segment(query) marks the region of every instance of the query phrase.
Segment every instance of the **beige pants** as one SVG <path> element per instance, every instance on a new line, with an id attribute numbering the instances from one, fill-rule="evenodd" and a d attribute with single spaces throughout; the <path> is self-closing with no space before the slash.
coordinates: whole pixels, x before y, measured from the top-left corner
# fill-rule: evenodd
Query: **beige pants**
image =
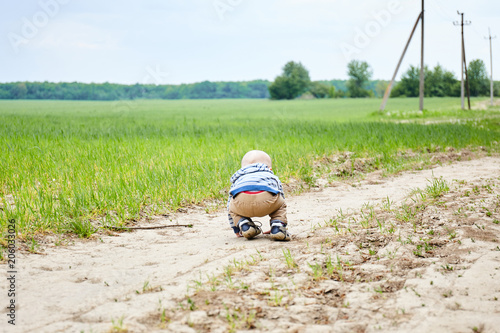
<path id="1" fill-rule="evenodd" d="M 281 194 L 277 194 L 275 195 L 269 192 L 263 192 L 258 194 L 253 194 L 239 193 L 236 197 L 231 199 L 229 207 L 229 213 L 233 219 L 234 223 L 237 225 L 242 218 L 263 217 L 269 215 L 270 217 L 270 221 L 278 220 L 282 222 L 286 225 L 287 224 L 286 209 L 286 204 Z"/>

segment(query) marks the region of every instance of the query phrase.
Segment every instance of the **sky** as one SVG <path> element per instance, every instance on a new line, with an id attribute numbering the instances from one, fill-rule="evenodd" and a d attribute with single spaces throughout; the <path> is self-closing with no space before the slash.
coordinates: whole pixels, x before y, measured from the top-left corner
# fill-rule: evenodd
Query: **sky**
<path id="1" fill-rule="evenodd" d="M 3 0 L 0 4 L 0 82 L 33 81 L 68 82 L 180 84 L 206 81 L 246 81 L 259 79 L 274 80 L 288 61 L 301 62 L 309 71 L 312 80 L 347 79 L 347 63 L 354 59 L 367 61 L 373 71 L 373 79 L 390 79 L 421 9 L 421 0 L 139 0 L 34 0 L 12 1 Z M 472 22 L 465 27 L 466 60 L 483 59 L 490 73 L 488 27 L 493 35 L 500 35 L 500 1 L 488 0 L 425 0 L 425 63 L 431 67 L 438 64 L 460 76 L 461 45 L 460 28 L 452 23 L 460 20 L 457 10 L 465 13 L 465 20 Z M 421 33 L 419 24 L 402 65 L 398 77 L 412 65 L 420 65 L 420 45 Z M 493 39 L 494 79 L 500 80 L 500 48 L 500 38 Z"/>

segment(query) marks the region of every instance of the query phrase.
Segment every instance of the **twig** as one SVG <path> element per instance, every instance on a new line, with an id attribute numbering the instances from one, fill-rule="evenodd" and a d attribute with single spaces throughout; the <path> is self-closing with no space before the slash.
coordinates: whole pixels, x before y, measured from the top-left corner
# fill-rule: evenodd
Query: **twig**
<path id="1" fill-rule="evenodd" d="M 182 227 L 191 228 L 194 226 L 191 224 L 187 224 L 189 225 L 167 225 L 161 226 L 141 227 L 123 227 L 109 226 L 105 226 L 105 228 L 113 229 L 118 230 L 145 230 L 160 229 L 178 227 Z"/>

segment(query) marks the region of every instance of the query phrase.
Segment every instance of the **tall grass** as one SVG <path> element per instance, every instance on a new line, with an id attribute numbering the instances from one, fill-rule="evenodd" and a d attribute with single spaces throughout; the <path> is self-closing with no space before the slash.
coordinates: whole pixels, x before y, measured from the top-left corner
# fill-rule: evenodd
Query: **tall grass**
<path id="1" fill-rule="evenodd" d="M 379 165 L 386 167 L 399 163 L 396 153 L 404 149 L 424 150 L 450 146 L 458 149 L 471 145 L 490 146 L 492 141 L 500 139 L 499 132 L 458 124 L 421 125 L 366 121 L 369 114 L 379 105 L 377 100 L 341 100 L 274 102 L 267 101 L 230 100 L 226 101 L 136 101 L 125 104 L 105 102 L 0 101 L 0 230 L 4 231 L 8 218 L 15 218 L 21 235 L 44 231 L 74 231 L 74 222 L 104 217 L 113 224 L 136 218 L 145 208 L 149 214 L 166 212 L 186 204 L 199 202 L 205 199 L 225 197 L 231 174 L 238 169 L 242 154 L 251 149 L 263 149 L 274 158 L 273 169 L 284 180 L 310 176 L 314 159 L 344 151 L 354 152 L 358 156 L 374 156 Z M 415 99 L 397 100 L 401 108 L 412 109 Z M 451 103 L 452 100 L 436 100 L 435 103 Z"/>

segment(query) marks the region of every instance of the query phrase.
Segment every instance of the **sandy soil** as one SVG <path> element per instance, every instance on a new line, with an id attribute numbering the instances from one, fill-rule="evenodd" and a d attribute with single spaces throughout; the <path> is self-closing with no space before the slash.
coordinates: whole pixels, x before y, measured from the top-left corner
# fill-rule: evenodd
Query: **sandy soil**
<path id="1" fill-rule="evenodd" d="M 20 254 L 18 281 L 18 322 L 14 330 L 1 320 L 0 330 L 4 332 L 147 332 L 155 331 L 186 332 L 206 331 L 219 332 L 248 330 L 286 332 L 362 332 L 385 331 L 440 332 L 500 332 L 500 224 L 500 157 L 488 157 L 385 178 L 376 173 L 356 182 L 337 182 L 288 199 L 290 228 L 294 240 L 288 243 L 274 242 L 262 235 L 251 241 L 234 237 L 228 226 L 225 211 L 209 212 L 203 207 L 192 207 L 166 218 L 153 219 L 148 225 L 193 224 L 193 228 L 182 227 L 117 233 L 71 244 L 47 247 L 42 254 Z M 424 189 L 441 177 L 449 186 L 449 192 L 434 199 L 419 193 L 416 188 Z M 2 304 L 6 304 L 6 293 L 2 292 Z"/>

